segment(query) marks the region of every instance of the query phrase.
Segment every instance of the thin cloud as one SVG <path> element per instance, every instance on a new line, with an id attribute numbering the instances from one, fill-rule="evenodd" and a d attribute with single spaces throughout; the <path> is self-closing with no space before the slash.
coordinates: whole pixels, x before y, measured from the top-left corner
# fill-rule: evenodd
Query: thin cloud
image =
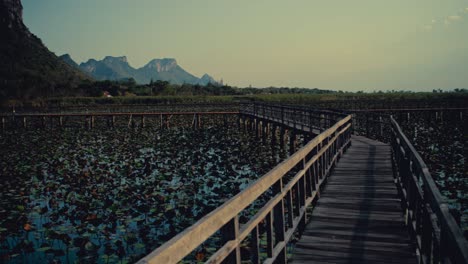
<path id="1" fill-rule="evenodd" d="M 425 31 L 431 31 L 433 28 L 433 26 L 431 25 L 425 25 L 424 28 Z"/>
<path id="2" fill-rule="evenodd" d="M 448 16 L 447 19 L 450 21 L 458 21 L 462 19 L 462 17 L 458 15 L 450 15 L 452 16 Z"/>
<path id="3" fill-rule="evenodd" d="M 423 25 L 423 29 L 426 31 L 430 31 L 434 29 L 437 25 L 442 24 L 446 26 L 456 23 L 464 19 L 465 16 L 468 16 L 468 7 L 461 9 L 454 15 L 450 15 L 441 19 L 432 19 L 430 24 Z"/>

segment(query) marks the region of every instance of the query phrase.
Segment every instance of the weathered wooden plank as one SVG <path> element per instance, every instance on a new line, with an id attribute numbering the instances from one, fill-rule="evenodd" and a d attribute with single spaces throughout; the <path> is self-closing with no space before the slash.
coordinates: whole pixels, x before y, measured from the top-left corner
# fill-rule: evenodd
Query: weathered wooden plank
<path id="1" fill-rule="evenodd" d="M 394 182 L 391 161 L 391 154 L 389 146 L 363 137 L 353 137 L 351 147 L 341 159 L 331 175 L 322 195 L 313 211 L 310 222 L 307 226 L 293 253 L 292 263 L 416 263 L 415 251 L 403 220 L 403 215 L 397 190 Z"/>
<path id="2" fill-rule="evenodd" d="M 330 261 L 334 263 L 393 263 L 397 264 L 402 263 L 416 263 L 416 258 L 413 256 L 399 256 L 395 254 L 391 257 L 386 256 L 378 253 L 374 253 L 354 251 L 329 251 L 316 249 L 306 248 L 302 248 L 298 247 L 295 250 L 297 257 L 298 263 L 315 263 L 315 260 L 326 261 Z M 306 261 L 312 261 L 310 262 L 304 262 Z"/>

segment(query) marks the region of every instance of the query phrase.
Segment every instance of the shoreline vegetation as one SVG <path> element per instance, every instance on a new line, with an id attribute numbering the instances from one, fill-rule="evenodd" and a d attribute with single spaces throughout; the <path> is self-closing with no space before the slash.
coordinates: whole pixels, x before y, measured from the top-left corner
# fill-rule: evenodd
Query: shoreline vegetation
<path id="1" fill-rule="evenodd" d="M 84 82 L 78 87 L 74 96 L 50 96 L 6 98 L 0 99 L 0 106 L 3 111 L 14 108 L 37 108 L 81 106 L 90 106 L 149 105 L 185 104 L 222 103 L 236 103 L 242 101 L 250 101 L 271 102 L 289 104 L 312 104 L 317 108 L 356 109 L 401 108 L 408 106 L 415 108 L 442 108 L 465 107 L 468 96 L 468 89 L 455 89 L 450 91 L 436 90 L 428 92 L 397 91 L 393 90 L 366 92 L 362 91 L 350 92 L 303 88 L 272 87 L 264 88 L 239 88 L 226 85 L 220 86 L 209 84 L 204 86 L 187 84 L 175 85 L 165 81 L 158 81 L 143 85 L 138 85 L 132 80 L 127 81 L 110 81 Z"/>

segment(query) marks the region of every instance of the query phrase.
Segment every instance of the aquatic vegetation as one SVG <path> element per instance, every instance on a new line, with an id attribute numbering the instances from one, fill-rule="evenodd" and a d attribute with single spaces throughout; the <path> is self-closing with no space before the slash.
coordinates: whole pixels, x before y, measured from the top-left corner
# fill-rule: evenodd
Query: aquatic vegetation
<path id="1" fill-rule="evenodd" d="M 86 130 L 69 127 L 64 129 L 37 129 L 5 131 L 0 137 L 0 189 L 0 255 L 2 262 L 14 263 L 37 262 L 67 263 L 71 262 L 92 263 L 133 262 L 163 243 L 243 189 L 251 182 L 261 176 L 286 157 L 287 149 L 282 150 L 277 146 L 259 144 L 256 139 L 247 134 L 243 134 L 236 128 L 214 123 L 199 130 L 193 130 L 182 126 L 164 130 L 152 128 L 138 129 L 123 128 Z"/>

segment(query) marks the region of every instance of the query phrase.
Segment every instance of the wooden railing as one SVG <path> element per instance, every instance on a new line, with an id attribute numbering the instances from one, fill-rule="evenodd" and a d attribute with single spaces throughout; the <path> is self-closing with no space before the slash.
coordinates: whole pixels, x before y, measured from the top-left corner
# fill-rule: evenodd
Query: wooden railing
<path id="1" fill-rule="evenodd" d="M 335 111 L 321 110 L 303 106 L 282 105 L 262 103 L 244 103 L 240 105 L 239 112 L 242 114 L 251 115 L 255 117 L 264 119 L 307 132 L 316 131 L 321 132 L 335 124 L 339 120 L 348 115 Z"/>
<path id="2" fill-rule="evenodd" d="M 235 111 L 189 112 L 177 112 L 101 112 L 79 113 L 20 113 L 0 114 L 1 126 L 1 132 L 7 128 L 18 128 L 16 127 L 26 128 L 31 121 L 39 121 L 41 127 L 46 127 L 46 123 L 50 123 L 50 127 L 55 119 L 55 126 L 60 127 L 64 126 L 68 118 L 82 118 L 84 122 L 84 127 L 91 129 L 95 126 L 95 118 L 101 118 L 106 120 L 109 127 L 114 127 L 116 117 L 128 119 L 128 127 L 134 127 L 137 119 L 139 119 L 140 126 L 144 127 L 146 118 L 158 119 L 161 128 L 168 128 L 169 124 L 169 119 L 173 116 L 193 116 L 193 125 L 196 126 L 200 124 L 200 116 L 206 116 L 219 115 L 225 118 L 229 115 L 238 115 L 239 111 Z"/>
<path id="3" fill-rule="evenodd" d="M 216 252 L 208 259 L 208 263 L 219 263 L 223 261 L 230 263 L 241 263 L 240 247 L 243 241 L 248 240 L 251 250 L 250 262 L 255 263 L 260 263 L 260 226 L 266 223 L 266 248 L 267 258 L 263 263 L 285 263 L 287 245 L 296 230 L 302 230 L 306 223 L 306 208 L 319 197 L 320 188 L 325 183 L 328 176 L 343 153 L 350 144 L 351 132 L 351 116 L 346 116 L 313 139 L 287 159 L 245 189 L 187 229 L 158 248 L 142 259 L 137 263 L 176 263 L 183 259 L 219 230 L 222 236 L 222 244 Z M 273 190 L 270 200 L 243 224 L 239 224 L 239 215 L 246 208 L 254 203 L 262 195 L 268 192 L 268 190 Z M 274 111 L 274 108 L 265 108 L 264 117 L 268 111 Z M 290 116 L 290 111 L 285 109 L 284 116 Z M 291 117 L 297 121 L 297 117 Z"/>
<path id="4" fill-rule="evenodd" d="M 420 258 L 420 263 L 468 263 L 468 245 L 459 226 L 449 211 L 448 205 L 438 189 L 429 171 L 427 166 L 401 129 L 399 125 L 392 116 L 390 117 L 392 134 L 391 143 L 393 150 L 393 159 L 395 167 L 397 184 L 403 201 L 402 202 L 406 215 L 407 224 L 410 230 L 410 234 L 417 247 Z"/>

